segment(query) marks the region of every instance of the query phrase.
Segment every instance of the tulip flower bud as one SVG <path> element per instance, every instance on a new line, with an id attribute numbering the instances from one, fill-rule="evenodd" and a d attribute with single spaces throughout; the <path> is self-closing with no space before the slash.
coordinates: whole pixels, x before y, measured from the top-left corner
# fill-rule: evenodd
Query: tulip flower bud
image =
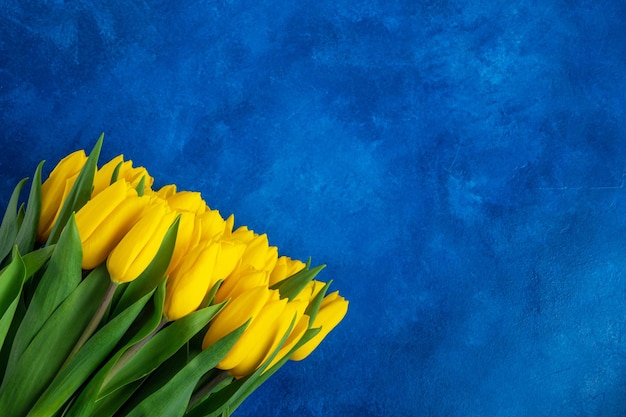
<path id="1" fill-rule="evenodd" d="M 188 211 L 199 215 L 205 212 L 207 207 L 205 201 L 201 198 L 201 193 L 197 192 L 185 191 L 177 192 L 166 199 L 168 203 L 172 209 L 180 211 Z"/>
<path id="2" fill-rule="evenodd" d="M 301 301 L 294 301 L 287 302 L 287 305 L 283 314 L 286 318 L 291 317 L 294 319 L 294 327 L 283 345 L 273 360 L 268 366 L 267 369 L 269 369 L 287 355 L 291 350 L 300 340 L 304 335 L 309 326 L 309 317 L 304 313 L 308 305 L 308 303 Z"/>
<path id="3" fill-rule="evenodd" d="M 89 201 L 76 213 L 76 222 L 83 249 L 82 269 L 93 269 L 105 260 L 109 254 L 137 221 L 148 202 L 148 197 L 139 197 L 133 187 L 124 180 L 119 180 L 103 190 Z"/>
<path id="4" fill-rule="evenodd" d="M 200 224 L 195 214 L 190 212 L 182 212 L 180 215 L 180 219 L 173 253 L 166 274 L 170 274 L 184 259 L 187 254 L 195 247 L 199 244 L 201 235 Z"/>
<path id="5" fill-rule="evenodd" d="M 157 195 L 161 198 L 165 200 L 166 200 L 170 197 L 176 193 L 177 188 L 175 184 L 170 184 L 164 186 L 157 191 L 156 192 Z"/>
<path id="6" fill-rule="evenodd" d="M 347 312 L 349 302 L 339 295 L 338 291 L 324 297 L 319 311 L 316 316 L 311 328 L 321 327 L 321 329 L 314 337 L 299 348 L 292 355 L 290 359 L 298 361 L 306 358 L 321 342 L 327 335 L 344 317 Z"/>
<path id="7" fill-rule="evenodd" d="M 153 199 L 138 221 L 114 248 L 107 259 L 107 268 L 113 281 L 119 283 L 132 281 L 142 273 L 154 258 L 167 231 L 176 218 L 177 214 L 171 210 L 160 199 Z"/>
<path id="8" fill-rule="evenodd" d="M 145 167 L 133 167 L 133 163 L 131 159 L 123 162 L 120 168 L 118 175 L 118 179 L 124 179 L 130 183 L 135 187 L 137 187 L 143 178 L 144 182 L 144 190 L 151 190 L 151 188 L 154 183 L 154 179 L 148 172 Z"/>
<path id="9" fill-rule="evenodd" d="M 288 305 L 287 299 L 280 299 L 278 292 L 261 286 L 246 291 L 226 305 L 213 321 L 203 341 L 203 348 L 206 348 L 251 318 L 249 325 L 230 351 L 216 367 L 220 369 L 227 370 L 234 376 L 239 378 L 251 374 L 263 364 L 274 351 L 287 331 L 297 312 L 298 305 Z"/>
<path id="10" fill-rule="evenodd" d="M 42 184 L 41 191 L 41 211 L 37 231 L 37 240 L 43 242 L 48 238 L 65 200 L 71 189 L 80 171 L 88 158 L 83 150 L 79 150 L 67 156 L 60 161 L 52 171 L 48 179 Z"/>
<path id="11" fill-rule="evenodd" d="M 118 155 L 105 164 L 97 170 L 94 177 L 92 194 L 92 198 L 101 192 L 110 185 L 111 185 L 112 181 L 113 174 L 118 165 L 124 162 L 123 159 L 123 155 Z M 119 174 L 118 177 L 119 180 Z"/>
<path id="12" fill-rule="evenodd" d="M 221 247 L 218 242 L 208 241 L 202 243 L 189 252 L 178 268 L 175 269 L 170 275 L 167 282 L 165 302 L 164 307 L 164 315 L 170 320 L 176 320 L 185 316 L 196 310 L 200 305 L 206 294 L 213 285 L 211 278 L 213 274 Z"/>
<path id="13" fill-rule="evenodd" d="M 249 266 L 242 268 L 238 268 L 232 273 L 225 278 L 215 296 L 215 301 L 219 303 L 227 300 L 231 298 L 236 298 L 240 297 L 242 293 L 252 288 L 259 286 L 269 286 L 269 277 L 267 271 L 259 271 Z"/>
<path id="14" fill-rule="evenodd" d="M 144 178 L 144 189 L 150 189 L 154 182 L 153 176 L 152 178 L 144 167 L 138 167 L 134 168 L 132 165 L 132 161 L 123 161 L 123 155 L 118 155 L 98 169 L 94 178 L 92 197 L 95 196 L 111 184 L 112 177 L 116 169 L 118 169 L 117 180 L 124 179 L 134 187 L 137 187 L 140 181 Z"/>
<path id="15" fill-rule="evenodd" d="M 202 348 L 205 349 L 212 345 L 225 336 L 257 316 L 272 294 L 276 298 L 275 291 L 270 290 L 265 286 L 260 286 L 248 290 L 229 302 L 211 322 L 210 326 L 203 340 Z M 240 358 L 233 358 L 231 354 L 229 359 L 235 364 L 240 363 Z"/>
<path id="16" fill-rule="evenodd" d="M 305 264 L 299 260 L 292 260 L 290 257 L 282 256 L 278 258 L 275 266 L 270 275 L 270 279 L 269 281 L 271 286 L 291 276 L 296 273 L 305 268 Z"/>
<path id="17" fill-rule="evenodd" d="M 246 248 L 245 244 L 236 241 L 220 240 L 221 249 L 216 266 L 214 270 L 212 282 L 216 282 L 219 280 L 223 280 L 233 272 L 240 260 Z"/>
<path id="18" fill-rule="evenodd" d="M 212 239 L 217 240 L 222 238 L 226 230 L 226 223 L 217 210 L 208 210 L 198 216 L 201 226 L 202 235 L 201 240 L 207 240 Z"/>

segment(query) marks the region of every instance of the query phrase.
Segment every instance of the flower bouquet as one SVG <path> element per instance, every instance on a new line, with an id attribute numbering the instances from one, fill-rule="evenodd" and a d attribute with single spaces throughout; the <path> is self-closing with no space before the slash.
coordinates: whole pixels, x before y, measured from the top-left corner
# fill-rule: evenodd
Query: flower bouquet
<path id="1" fill-rule="evenodd" d="M 146 170 L 119 156 L 98 167 L 98 159 L 103 139 L 101 135 L 88 157 L 83 150 L 75 152 L 62 159 L 42 184 L 42 163 L 37 166 L 26 203 L 19 204 L 21 191 L 27 179 L 18 183 L 10 199 L 0 227 L 0 414 L 4 417 L 81 416 L 190 416 L 228 416 L 260 385 L 289 360 L 303 360 L 346 315 L 348 302 L 336 292 L 328 294 L 329 284 L 314 279 L 323 267 L 281 256 L 264 234 L 258 235 L 244 226 L 234 229 L 234 216 L 224 219 L 217 210 L 210 209 L 197 192 L 179 191 L 172 184 L 153 191 L 154 180 Z"/>

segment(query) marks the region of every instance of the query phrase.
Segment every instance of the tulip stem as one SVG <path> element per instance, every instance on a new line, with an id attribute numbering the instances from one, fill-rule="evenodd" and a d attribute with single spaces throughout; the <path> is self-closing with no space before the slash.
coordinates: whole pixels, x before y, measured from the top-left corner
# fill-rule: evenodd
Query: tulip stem
<path id="1" fill-rule="evenodd" d="M 110 304 L 118 284 L 116 284 L 112 280 L 99 306 L 91 320 L 81 335 L 79 339 L 70 353 L 62 367 L 65 367 L 93 334 L 98 327 L 102 319 Z"/>
<path id="2" fill-rule="evenodd" d="M 230 375 L 228 371 L 220 370 L 214 377 L 210 379 L 198 390 L 194 393 L 189 402 L 187 410 L 191 410 L 194 406 L 204 398 L 218 385 L 229 377 Z"/>

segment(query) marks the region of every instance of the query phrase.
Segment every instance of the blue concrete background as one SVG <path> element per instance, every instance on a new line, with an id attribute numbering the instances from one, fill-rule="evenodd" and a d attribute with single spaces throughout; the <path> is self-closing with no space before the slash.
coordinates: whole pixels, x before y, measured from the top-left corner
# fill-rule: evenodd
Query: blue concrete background
<path id="1" fill-rule="evenodd" d="M 114 0 L 105 2 L 1 0 L 0 5 L 0 201 L 5 205 L 13 185 L 46 158 L 48 171 L 60 157 L 78 148 L 90 149 L 102 130 L 105 134 L 104 159 L 119 153 L 148 168 L 160 185 L 170 183 L 201 192 L 210 205 L 267 235 L 283 254 L 329 265 L 321 275 L 352 302 L 346 319 L 307 361 L 288 364 L 237 411 L 237 416 L 623 416 L 626 405 L 626 108 L 626 3 L 619 1 L 490 1 L 158 1 Z"/>

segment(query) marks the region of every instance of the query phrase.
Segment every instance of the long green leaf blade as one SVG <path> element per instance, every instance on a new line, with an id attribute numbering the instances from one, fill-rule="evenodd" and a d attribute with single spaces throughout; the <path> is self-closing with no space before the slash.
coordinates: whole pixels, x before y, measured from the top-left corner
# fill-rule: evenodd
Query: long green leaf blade
<path id="1" fill-rule="evenodd" d="M 105 396 L 129 383 L 146 376 L 177 351 L 205 326 L 222 309 L 223 303 L 197 311 L 172 323 L 167 327 L 160 331 L 123 365 L 119 371 L 108 381 L 102 391 L 102 395 Z"/>
<path id="2" fill-rule="evenodd" d="M 281 298 L 287 298 L 290 300 L 294 299 L 306 286 L 326 265 L 321 265 L 310 269 L 306 268 L 287 278 L 277 283 L 270 288 L 279 290 Z"/>
<path id="3" fill-rule="evenodd" d="M 16 243 L 20 252 L 24 254 L 28 253 L 33 250 L 36 237 L 37 228 L 41 211 L 41 175 L 43 164 L 43 160 L 37 167 L 34 175 L 26 208 L 25 215 L 16 238 Z"/>
<path id="4" fill-rule="evenodd" d="M 116 345 L 140 312 L 152 294 L 146 295 L 114 318 L 93 335 L 71 360 L 58 374 L 27 416 L 31 417 L 45 417 L 58 410 L 96 369 Z"/>
<path id="5" fill-rule="evenodd" d="M 79 286 L 66 298 L 50 317 L 26 349 L 11 373 L 7 373 L 0 389 L 0 409 L 4 415 L 9 416 L 26 414 L 32 405 L 50 383 L 63 364 L 69 354 L 97 309 L 99 304 L 93 300 L 101 300 L 109 287 L 110 279 L 105 268 L 99 267 L 83 280 Z"/>
<path id="6" fill-rule="evenodd" d="M 13 250 L 13 260 L 8 266 L 0 275 L 0 348 L 2 347 L 12 322 L 14 314 L 18 304 L 24 280 L 25 280 L 26 269 L 17 249 Z"/>
<path id="7" fill-rule="evenodd" d="M 129 413 L 127 417 L 178 417 L 183 416 L 194 389 L 199 379 L 207 372 L 216 366 L 219 362 L 230 350 L 242 334 L 247 323 L 229 334 L 196 356 L 169 381 L 160 389 L 145 399 Z"/>
<path id="8" fill-rule="evenodd" d="M 72 215 L 57 244 L 46 269 L 36 289 L 27 311 L 16 334 L 7 365 L 7 374 L 10 374 L 17 362 L 42 326 L 55 310 L 72 292 L 80 284 L 82 276 L 81 264 L 82 260 L 82 252 L 79 234 Z"/>
<path id="9" fill-rule="evenodd" d="M 0 225 L 0 263 L 9 254 L 14 243 L 18 232 L 18 222 L 17 215 L 19 195 L 25 183 L 28 179 L 24 177 L 16 186 L 11 196 L 3 217 L 2 223 Z"/>
<path id="10" fill-rule="evenodd" d="M 103 398 L 99 394 L 102 386 L 108 377 L 109 373 L 123 354 L 137 343 L 148 337 L 151 333 L 157 329 L 161 321 L 165 294 L 165 279 L 157 289 L 153 300 L 155 305 L 151 309 L 147 306 L 133 324 L 128 333 L 130 333 L 130 340 L 124 343 L 124 347 L 118 350 L 113 356 L 91 379 L 68 411 L 65 417 L 81 417 L 93 415 L 113 415 L 111 414 L 94 414 L 94 410 L 101 405 L 107 409 L 111 409 L 115 410 L 123 403 L 115 404 L 115 399 L 123 402 L 124 398 L 119 398 L 113 399 L 112 396 L 105 397 L 107 404 L 105 405 L 101 402 Z M 130 389 L 128 384 L 125 389 Z M 132 327 L 137 327 L 136 331 Z"/>

